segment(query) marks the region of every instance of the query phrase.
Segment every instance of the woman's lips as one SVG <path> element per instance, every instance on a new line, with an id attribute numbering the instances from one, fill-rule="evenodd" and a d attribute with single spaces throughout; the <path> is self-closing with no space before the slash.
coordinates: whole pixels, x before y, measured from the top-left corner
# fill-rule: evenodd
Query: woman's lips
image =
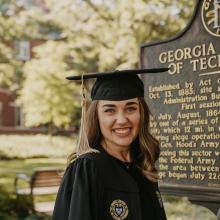
<path id="1" fill-rule="evenodd" d="M 131 130 L 131 128 L 115 128 L 117 129 L 113 129 L 113 132 L 117 135 L 122 136 L 126 136 L 130 134 Z"/>

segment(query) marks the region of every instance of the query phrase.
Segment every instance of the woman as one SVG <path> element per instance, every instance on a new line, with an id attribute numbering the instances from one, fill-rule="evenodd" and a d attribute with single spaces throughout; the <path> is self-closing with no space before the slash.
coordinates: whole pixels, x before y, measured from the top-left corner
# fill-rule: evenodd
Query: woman
<path id="1" fill-rule="evenodd" d="M 81 125 L 81 131 L 76 152 L 77 159 L 73 153 L 70 157 L 70 162 L 65 172 L 61 186 L 57 196 L 56 202 L 53 215 L 53 220 L 108 220 L 112 219 L 119 220 L 164 220 L 166 217 L 158 188 L 157 179 L 157 171 L 155 167 L 155 163 L 159 155 L 159 142 L 149 133 L 149 110 L 144 99 L 144 86 L 142 80 L 135 74 L 140 73 L 156 72 L 165 71 L 166 69 L 140 70 L 119 71 L 104 75 L 102 74 L 96 75 L 97 79 L 92 89 L 91 94 L 92 102 Z M 75 79 L 73 76 L 68 79 Z M 82 78 L 86 79 L 86 75 Z"/>

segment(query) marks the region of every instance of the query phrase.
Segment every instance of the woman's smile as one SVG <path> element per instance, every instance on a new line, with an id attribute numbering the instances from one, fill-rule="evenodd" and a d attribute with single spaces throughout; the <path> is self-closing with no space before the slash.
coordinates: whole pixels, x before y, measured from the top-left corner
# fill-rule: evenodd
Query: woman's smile
<path id="1" fill-rule="evenodd" d="M 115 132 L 115 134 L 121 136 L 119 137 L 124 137 L 129 135 L 131 132 L 131 128 L 125 127 L 127 128 L 117 128 L 113 129 L 113 132 Z"/>

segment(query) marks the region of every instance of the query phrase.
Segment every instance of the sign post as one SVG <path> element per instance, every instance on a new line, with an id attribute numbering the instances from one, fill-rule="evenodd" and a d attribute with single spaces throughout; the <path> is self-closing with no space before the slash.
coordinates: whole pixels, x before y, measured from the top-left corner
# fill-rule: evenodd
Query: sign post
<path id="1" fill-rule="evenodd" d="M 177 36 L 169 40 L 158 42 L 145 44 L 141 46 L 141 62 L 142 68 L 163 67 L 168 67 L 171 69 L 166 73 L 144 76 L 145 90 L 146 94 L 145 97 L 150 109 L 154 114 L 155 118 L 151 122 L 151 126 L 152 132 L 159 138 L 161 145 L 161 154 L 158 165 L 159 169 L 160 185 L 161 191 L 166 194 L 186 196 L 193 202 L 207 207 L 216 214 L 219 212 L 220 206 L 220 120 L 220 0 L 197 0 L 196 6 L 192 20 L 186 28 Z"/>

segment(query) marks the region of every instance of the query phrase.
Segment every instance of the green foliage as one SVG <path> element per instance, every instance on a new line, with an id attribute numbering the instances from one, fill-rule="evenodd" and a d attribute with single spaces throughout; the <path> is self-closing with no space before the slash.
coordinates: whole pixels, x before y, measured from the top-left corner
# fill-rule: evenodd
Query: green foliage
<path id="1" fill-rule="evenodd" d="M 62 42 L 57 43 L 49 40 L 48 42 L 36 50 L 37 58 L 32 60 L 25 65 L 24 72 L 26 79 L 24 83 L 23 88 L 21 91 L 21 98 L 20 100 L 24 107 L 23 109 L 25 114 L 25 121 L 27 126 L 36 126 L 49 124 L 55 127 L 62 127 L 67 128 L 71 123 L 73 118 L 76 126 L 78 123 L 79 119 L 73 117 L 79 115 L 80 109 L 79 95 L 78 92 L 80 90 L 79 86 L 69 83 L 65 78 L 70 72 L 66 63 L 68 46 Z"/>
<path id="2" fill-rule="evenodd" d="M 52 219 L 51 216 L 48 216 L 44 214 L 36 214 L 38 215 L 34 214 L 36 215 L 33 214 L 24 219 L 25 220 L 51 220 Z"/>
<path id="3" fill-rule="evenodd" d="M 192 12 L 193 1 L 188 2 L 184 0 L 179 1 L 171 0 L 162 1 L 158 0 L 145 1 L 141 0 L 129 1 L 124 0 L 120 1 L 111 1 L 109 4 L 104 1 L 97 3 L 90 1 L 79 1 L 65 0 L 58 3 L 54 0 L 47 0 L 50 11 L 48 16 L 62 31 L 62 36 L 66 37 L 73 48 L 75 53 L 74 58 L 76 57 L 74 69 L 76 69 L 83 63 L 88 62 L 94 57 L 98 70 L 107 70 L 117 68 L 128 68 L 137 67 L 139 60 L 139 48 L 140 44 L 150 41 L 162 39 L 172 36 L 184 28 Z M 87 71 L 93 70 L 96 67 L 91 65 Z"/>
<path id="4" fill-rule="evenodd" d="M 65 81 L 65 76 L 76 73 L 77 74 L 88 72 L 137 67 L 139 62 L 139 46 L 144 42 L 166 38 L 175 34 L 184 28 L 192 12 L 193 1 L 162 0 L 164 1 L 155 0 L 143 1 L 144 0 L 127 1 L 123 0 L 119 1 L 114 0 L 110 1 L 91 1 L 65 0 L 61 1 L 51 0 L 46 0 L 48 13 L 44 13 L 36 8 L 19 14 L 19 18 L 20 24 L 26 24 L 25 30 L 29 30 L 36 37 L 46 38 L 50 37 L 49 32 L 60 39 L 59 41 L 50 41 L 36 50 L 36 58 L 28 62 L 25 66 L 24 70 L 26 79 L 21 94 L 20 102 L 24 107 L 26 126 L 50 125 L 52 127 L 69 127 L 71 122 L 78 125 L 80 90 L 76 84 Z"/>
<path id="5" fill-rule="evenodd" d="M 4 158 L 7 158 L 7 161 L 1 158 L 0 163 L 0 185 L 3 187 L 0 187 L 0 219 L 9 220 L 49 220 L 52 218 L 50 216 L 41 214 L 31 214 L 31 205 L 28 199 L 29 198 L 21 197 L 16 198 L 14 194 L 14 185 L 13 185 L 16 173 L 24 173 L 28 175 L 32 173 L 34 168 L 39 167 L 56 167 L 65 168 L 66 162 L 66 157 L 69 153 L 73 151 L 74 145 L 74 141 L 69 138 L 63 137 L 51 137 L 43 135 L 30 136 L 6 135 L 0 135 L 0 152 L 4 152 Z M 14 157 L 19 158 L 25 158 L 23 159 L 16 160 L 9 159 Z M 44 158 L 35 158 L 40 156 Z"/>
<path id="6" fill-rule="evenodd" d="M 31 207 L 31 203 L 25 198 L 16 198 L 15 195 L 12 194 L 8 192 L 2 187 L 0 185 L 0 219 L 8 220 L 12 220 L 23 219 L 30 214 Z"/>
<path id="7" fill-rule="evenodd" d="M 18 28 L 19 27 L 16 22 L 16 18 L 11 16 L 16 7 L 16 5 L 15 1 L 9 0 L 10 1 L 1 0 L 0 3 L 0 86 L 5 88 L 9 88 L 11 91 L 15 91 L 19 89 L 21 85 L 22 77 L 21 71 L 22 63 L 16 60 L 15 60 L 13 51 L 11 47 L 9 47 L 9 44 L 12 44 L 14 39 L 15 39 L 19 37 L 19 33 L 23 30 Z"/>
<path id="8" fill-rule="evenodd" d="M 16 37 L 16 34 L 20 34 L 16 31 L 18 31 L 18 27 L 16 24 L 16 20 L 14 16 L 11 15 L 15 15 L 17 6 L 15 0 L 0 0 L 0 39 L 3 40 L 10 40 Z"/>
<path id="9" fill-rule="evenodd" d="M 31 214 L 31 201 L 26 197 L 17 197 L 13 194 L 8 192 L 4 187 L 0 186 L 0 219 L 7 220 L 50 220 L 51 218 L 52 217 L 45 214 Z"/>
<path id="10" fill-rule="evenodd" d="M 13 193 L 14 189 L 14 179 L 16 175 L 16 173 L 24 173 L 29 176 L 33 173 L 33 169 L 41 167 L 55 167 L 62 168 L 64 169 L 66 165 L 66 160 L 65 158 L 59 159 L 61 158 L 33 158 L 31 159 L 23 159 L 3 160 L 3 158 L 0 162 L 0 184 L 6 188 L 8 192 Z M 22 187 L 28 186 L 23 182 L 20 182 L 19 185 L 21 184 Z M 5 167 L 5 164 L 7 164 L 7 167 Z"/>
<path id="11" fill-rule="evenodd" d="M 199 220 L 216 220 L 216 217 L 211 211 L 204 207 L 190 203 L 187 198 L 183 197 L 165 196 L 164 199 L 164 204 L 166 212 L 167 215 L 169 220 L 194 220 L 192 219 Z"/>
<path id="12" fill-rule="evenodd" d="M 67 155 L 74 151 L 75 145 L 75 140 L 72 140 L 72 138 L 55 136 L 49 137 L 51 136 L 43 135 L 33 135 L 35 136 L 27 135 L 29 136 L 22 135 L 24 136 L 18 135 L 0 135 L 0 158 L 3 159 L 12 159 L 17 158 L 21 159 L 28 158 L 43 158 L 41 157 L 50 158 L 63 158 L 67 157 Z"/>
<path id="13" fill-rule="evenodd" d="M 0 43 L 0 83 L 1 87 L 8 88 L 12 91 L 14 91 L 18 90 L 21 85 L 22 76 L 21 71 L 21 64 L 13 58 L 12 49 L 5 45 Z"/>

